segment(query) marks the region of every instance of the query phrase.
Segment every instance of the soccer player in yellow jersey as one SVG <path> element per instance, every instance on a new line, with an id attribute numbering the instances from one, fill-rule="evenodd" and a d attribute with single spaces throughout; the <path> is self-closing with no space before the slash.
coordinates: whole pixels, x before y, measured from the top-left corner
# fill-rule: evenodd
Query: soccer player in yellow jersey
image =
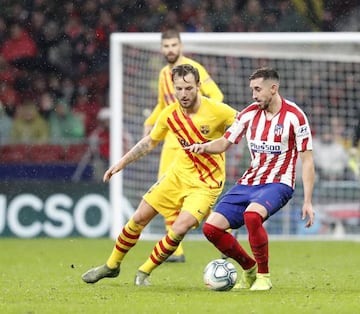
<path id="1" fill-rule="evenodd" d="M 164 262 L 176 249 L 188 231 L 199 226 L 202 220 L 207 217 L 221 192 L 223 188 L 225 177 L 225 158 L 224 153 L 212 155 L 192 153 L 182 148 L 177 154 L 174 164 L 164 174 L 145 194 L 134 214 L 123 228 L 117 239 L 111 254 L 105 264 L 91 269 L 82 275 L 82 279 L 87 283 L 94 283 L 105 277 L 118 277 L 120 270 L 120 265 L 128 251 L 135 246 L 144 227 L 158 214 L 172 213 L 176 218 L 164 237 L 156 244 L 147 260 L 138 269 L 135 279 L 135 285 L 150 285 L 148 278 L 153 270 Z M 221 136 L 227 128 L 234 121 L 237 111 L 227 105 L 200 95 L 200 83 L 199 72 L 190 64 L 176 66 L 172 71 L 172 79 L 175 89 L 175 94 L 178 101 L 163 110 L 150 134 L 144 137 L 116 163 L 105 172 L 103 180 L 107 183 L 112 176 L 123 169 L 129 164 L 148 154 L 170 132 L 175 135 L 180 147 L 185 148 L 195 143 L 205 143 Z"/>
<path id="2" fill-rule="evenodd" d="M 171 79 L 171 70 L 176 66 L 180 64 L 190 64 L 198 69 L 200 77 L 200 93 L 214 100 L 223 101 L 223 94 L 217 85 L 212 79 L 204 67 L 196 61 L 186 57 L 182 53 L 182 46 L 180 34 L 177 30 L 170 29 L 163 32 L 161 36 L 161 50 L 168 64 L 162 68 L 159 74 L 158 87 L 158 102 L 151 114 L 144 122 L 144 135 L 149 134 L 161 112 L 164 108 L 177 102 L 173 85 Z M 168 132 L 167 136 L 165 137 L 160 159 L 158 173 L 158 178 L 160 178 L 172 163 L 177 150 L 180 148 L 178 141 L 172 133 Z M 185 256 L 181 243 L 178 248 L 166 262 L 185 262 Z M 176 216 L 172 215 L 164 215 L 166 231 L 172 224 Z"/>

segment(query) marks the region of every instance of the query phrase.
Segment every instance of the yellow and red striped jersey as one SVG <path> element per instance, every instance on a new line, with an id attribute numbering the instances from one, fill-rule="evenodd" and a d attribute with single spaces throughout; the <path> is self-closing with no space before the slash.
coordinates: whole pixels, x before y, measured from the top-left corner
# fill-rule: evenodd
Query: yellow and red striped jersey
<path id="1" fill-rule="evenodd" d="M 165 108 L 161 113 L 155 125 L 150 134 L 152 139 L 158 141 L 163 140 L 168 133 L 173 134 L 177 141 L 179 147 L 186 147 L 195 143 L 204 143 L 218 138 L 222 136 L 226 130 L 234 121 L 237 111 L 228 105 L 200 95 L 201 99 L 201 104 L 198 111 L 190 116 L 184 114 L 179 103 L 176 103 Z M 225 177 L 225 154 L 196 154 L 182 149 L 178 149 L 172 169 L 174 171 L 185 180 L 194 184 L 199 184 L 199 180 L 209 188 L 219 187 L 224 183 Z"/>
<path id="2" fill-rule="evenodd" d="M 177 101 L 171 77 L 171 69 L 169 65 L 164 66 L 159 73 L 158 90 L 158 102 L 154 109 L 148 118 L 145 120 L 144 125 L 154 125 L 162 110 L 168 106 L 178 102 Z M 203 66 L 197 62 L 189 58 L 183 56 L 179 64 L 190 64 L 198 69 L 200 77 L 200 93 L 203 95 L 216 100 L 221 101 L 223 100 L 223 95 L 221 91 L 217 85 L 212 79 L 209 74 Z M 171 147 L 176 147 L 176 142 L 170 135 L 165 144 L 165 145 Z"/>

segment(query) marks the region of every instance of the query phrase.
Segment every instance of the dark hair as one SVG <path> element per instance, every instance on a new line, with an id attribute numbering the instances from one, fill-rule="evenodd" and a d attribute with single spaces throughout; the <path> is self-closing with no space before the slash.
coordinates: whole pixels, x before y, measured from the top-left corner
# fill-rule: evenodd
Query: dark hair
<path id="1" fill-rule="evenodd" d="M 262 78 L 265 80 L 271 79 L 274 80 L 279 81 L 280 79 L 279 75 L 277 71 L 271 68 L 267 67 L 263 67 L 256 70 L 250 75 L 249 80 L 253 80 L 258 78 Z"/>
<path id="2" fill-rule="evenodd" d="M 161 38 L 162 40 L 165 39 L 178 38 L 181 42 L 180 34 L 178 30 L 174 29 L 169 29 L 167 30 L 163 32 L 162 31 Z"/>
<path id="3" fill-rule="evenodd" d="M 186 81 L 184 77 L 189 74 L 193 74 L 196 83 L 199 83 L 200 79 L 200 76 L 198 71 L 197 68 L 196 68 L 189 64 L 183 64 L 177 66 L 172 69 L 172 81 L 174 81 L 174 76 L 177 75 L 181 77 Z"/>

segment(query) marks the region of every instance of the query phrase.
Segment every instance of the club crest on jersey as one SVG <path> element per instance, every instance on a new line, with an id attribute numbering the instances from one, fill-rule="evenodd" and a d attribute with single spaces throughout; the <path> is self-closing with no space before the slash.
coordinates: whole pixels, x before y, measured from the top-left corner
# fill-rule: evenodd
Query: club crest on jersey
<path id="1" fill-rule="evenodd" d="M 274 133 L 277 137 L 278 136 L 282 135 L 284 128 L 285 127 L 281 124 L 276 124 L 274 129 Z"/>
<path id="2" fill-rule="evenodd" d="M 210 131 L 210 126 L 208 125 L 204 125 L 200 126 L 200 132 L 203 134 L 208 134 Z"/>

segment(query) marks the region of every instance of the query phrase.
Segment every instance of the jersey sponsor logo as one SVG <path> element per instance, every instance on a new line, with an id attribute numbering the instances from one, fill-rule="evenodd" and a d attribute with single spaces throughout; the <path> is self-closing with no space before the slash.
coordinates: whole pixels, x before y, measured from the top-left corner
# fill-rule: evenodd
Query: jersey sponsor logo
<path id="1" fill-rule="evenodd" d="M 200 132 L 203 134 L 208 134 L 210 131 L 210 126 L 208 125 L 201 125 L 200 128 Z"/>
<path id="2" fill-rule="evenodd" d="M 260 153 L 273 154 L 277 155 L 281 153 L 281 147 L 280 143 L 275 143 L 264 141 L 259 141 L 253 140 L 251 141 L 250 142 L 250 148 L 253 153 Z"/>
<path id="3" fill-rule="evenodd" d="M 184 147 L 189 147 L 191 144 L 184 139 L 180 138 L 181 139 L 178 139 L 181 146 Z"/>

